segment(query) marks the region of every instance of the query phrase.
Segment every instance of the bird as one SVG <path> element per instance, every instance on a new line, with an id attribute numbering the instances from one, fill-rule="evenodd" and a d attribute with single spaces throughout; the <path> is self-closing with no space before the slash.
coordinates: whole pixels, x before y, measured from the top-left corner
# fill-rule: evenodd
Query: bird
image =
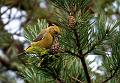
<path id="1" fill-rule="evenodd" d="M 34 38 L 32 42 L 25 50 L 26 52 L 30 52 L 34 51 L 35 52 L 36 47 L 38 50 L 38 48 L 42 49 L 42 50 L 51 48 L 52 44 L 53 44 L 54 38 L 55 36 L 59 36 L 61 32 L 59 27 L 55 25 L 51 25 L 53 26 L 50 26 L 42 30 L 35 39 Z M 35 49 L 34 50 L 34 48 L 35 48 Z"/>

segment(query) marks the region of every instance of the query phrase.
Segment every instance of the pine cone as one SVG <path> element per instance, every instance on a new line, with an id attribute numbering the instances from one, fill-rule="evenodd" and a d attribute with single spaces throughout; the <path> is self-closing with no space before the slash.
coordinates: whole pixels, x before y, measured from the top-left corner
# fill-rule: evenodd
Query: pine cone
<path id="1" fill-rule="evenodd" d="M 51 52 L 54 54 L 58 53 L 60 47 L 59 43 L 56 43 L 52 45 L 51 48 Z"/>
<path id="2" fill-rule="evenodd" d="M 59 38 L 56 36 L 55 35 L 53 43 L 50 49 L 50 52 L 54 54 L 58 53 L 60 49 Z"/>
<path id="3" fill-rule="evenodd" d="M 76 23 L 76 20 L 74 16 L 68 16 L 68 26 L 72 28 L 74 28 Z"/>

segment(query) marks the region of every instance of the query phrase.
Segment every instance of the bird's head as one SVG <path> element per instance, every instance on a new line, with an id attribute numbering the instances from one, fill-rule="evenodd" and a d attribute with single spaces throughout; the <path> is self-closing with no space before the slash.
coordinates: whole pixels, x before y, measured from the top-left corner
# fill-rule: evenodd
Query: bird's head
<path id="1" fill-rule="evenodd" d="M 59 35 L 60 33 L 60 28 L 58 26 L 54 25 L 49 27 L 49 33 L 50 31 L 51 35 L 55 36 L 53 35 Z"/>

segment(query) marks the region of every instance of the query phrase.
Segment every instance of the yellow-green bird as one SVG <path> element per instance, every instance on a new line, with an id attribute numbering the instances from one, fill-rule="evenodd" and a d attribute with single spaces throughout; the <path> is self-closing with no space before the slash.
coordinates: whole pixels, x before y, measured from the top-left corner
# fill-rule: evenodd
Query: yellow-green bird
<path id="1" fill-rule="evenodd" d="M 38 48 L 39 50 L 39 48 L 44 49 L 49 49 L 52 45 L 54 40 L 54 36 L 61 34 L 60 33 L 60 28 L 58 26 L 54 25 L 52 26 L 50 26 L 45 29 L 38 34 L 38 35 L 33 41 L 27 49 L 25 49 L 26 52 L 30 52 L 35 51 L 36 48 L 37 49 Z M 35 48 L 34 50 L 33 48 Z"/>

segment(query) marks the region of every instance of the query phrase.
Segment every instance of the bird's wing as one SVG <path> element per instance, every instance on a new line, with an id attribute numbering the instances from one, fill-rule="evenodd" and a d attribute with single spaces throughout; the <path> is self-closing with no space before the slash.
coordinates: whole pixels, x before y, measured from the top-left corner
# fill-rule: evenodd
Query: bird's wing
<path id="1" fill-rule="evenodd" d="M 44 38 L 44 36 L 47 32 L 46 31 L 42 31 L 34 40 L 33 38 L 33 42 L 35 42 L 39 41 Z"/>

